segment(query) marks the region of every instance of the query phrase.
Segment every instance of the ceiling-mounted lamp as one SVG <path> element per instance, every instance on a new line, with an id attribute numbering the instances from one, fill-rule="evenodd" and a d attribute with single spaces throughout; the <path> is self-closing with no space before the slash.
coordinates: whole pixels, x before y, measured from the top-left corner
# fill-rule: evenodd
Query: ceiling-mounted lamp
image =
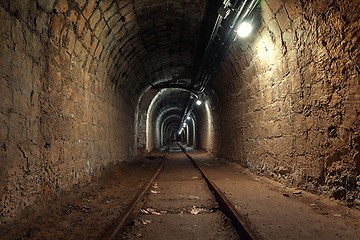
<path id="1" fill-rule="evenodd" d="M 189 116 L 187 116 L 187 120 L 190 120 L 192 118 Z"/>
<path id="2" fill-rule="evenodd" d="M 199 99 L 196 100 L 196 105 L 200 106 L 202 103 L 203 102 Z"/>
<path id="3" fill-rule="evenodd" d="M 241 23 L 237 30 L 237 32 L 238 36 L 244 38 L 248 36 L 251 32 L 253 27 L 252 27 L 251 23 L 245 21 Z"/>

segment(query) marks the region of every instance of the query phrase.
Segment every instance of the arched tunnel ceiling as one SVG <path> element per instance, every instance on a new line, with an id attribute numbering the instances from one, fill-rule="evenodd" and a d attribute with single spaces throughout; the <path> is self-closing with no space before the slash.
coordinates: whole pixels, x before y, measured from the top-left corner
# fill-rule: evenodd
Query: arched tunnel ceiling
<path id="1" fill-rule="evenodd" d="M 189 99 L 190 93 L 186 92 L 187 91 L 182 91 L 170 89 L 165 89 L 159 96 L 155 101 L 156 101 L 156 108 L 153 110 L 157 112 L 162 112 L 167 109 L 170 106 L 182 109 L 185 109 L 187 102 Z"/>
<path id="2" fill-rule="evenodd" d="M 139 111 L 140 115 L 138 126 L 145 126 L 144 119 L 146 122 L 146 145 L 147 151 L 161 147 L 162 145 L 161 139 L 167 138 L 174 133 L 178 133 L 182 121 L 184 117 L 184 113 L 187 108 L 188 104 L 194 101 L 193 93 L 187 90 L 179 88 L 165 88 L 160 90 L 156 87 L 148 90 L 142 96 L 139 103 Z M 203 106 L 196 106 L 193 110 L 190 116 L 192 120 L 188 122 L 192 124 L 191 129 L 195 128 L 196 120 L 200 118 L 204 113 Z"/>
<path id="3" fill-rule="evenodd" d="M 168 130 L 172 132 L 177 132 L 179 128 L 179 124 L 181 120 L 181 117 L 176 115 L 171 115 L 164 119 L 163 124 L 163 128 L 164 130 Z"/>
<path id="4" fill-rule="evenodd" d="M 180 120 L 177 125 L 179 126 L 182 116 L 190 99 L 191 93 L 184 90 L 174 89 L 163 89 L 154 100 L 152 109 L 150 109 L 150 116 L 154 116 L 154 122 L 162 122 L 168 117 L 173 115 L 177 116 Z"/>
<path id="5" fill-rule="evenodd" d="M 219 1 L 191 0 L 167 0 L 163 1 L 151 0 L 147 1 L 139 0 L 126 0 L 122 1 L 110 0 L 94 1 L 57 1 L 53 12 L 55 16 L 52 20 L 53 24 L 64 21 L 66 22 L 62 28 L 66 29 L 65 25 L 72 25 L 66 36 L 66 41 L 69 41 L 69 36 L 74 33 L 82 39 L 82 44 L 92 56 L 102 62 L 110 80 L 114 83 L 115 89 L 124 89 L 138 96 L 145 89 L 157 83 L 167 81 L 189 81 L 195 77 L 211 30 L 216 13 Z"/>

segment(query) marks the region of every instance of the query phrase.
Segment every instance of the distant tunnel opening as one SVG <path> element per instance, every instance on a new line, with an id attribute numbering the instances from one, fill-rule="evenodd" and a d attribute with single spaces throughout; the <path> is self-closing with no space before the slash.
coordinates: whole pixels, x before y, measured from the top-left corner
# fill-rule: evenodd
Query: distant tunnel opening
<path id="1" fill-rule="evenodd" d="M 207 107 L 209 103 L 208 101 L 202 106 L 197 106 L 193 110 L 184 123 L 181 122 L 184 116 L 184 112 L 187 105 L 192 100 L 191 93 L 185 90 L 173 89 L 154 90 L 152 89 L 147 92 L 145 92 L 139 104 L 138 115 L 139 113 L 138 122 L 138 135 L 140 139 L 138 141 L 138 146 L 145 146 L 148 151 L 155 149 L 162 149 L 168 144 L 174 142 L 179 141 L 190 146 L 207 148 L 209 144 L 211 136 L 207 129 L 211 128 L 211 113 Z M 202 133 L 207 130 L 206 134 Z"/>

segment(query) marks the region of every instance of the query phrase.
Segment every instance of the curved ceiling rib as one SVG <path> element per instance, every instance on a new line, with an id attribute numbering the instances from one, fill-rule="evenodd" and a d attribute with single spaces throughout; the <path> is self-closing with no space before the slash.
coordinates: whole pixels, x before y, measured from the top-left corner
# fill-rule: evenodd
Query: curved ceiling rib
<path id="1" fill-rule="evenodd" d="M 116 3 L 119 12 L 113 14 L 117 16 L 120 15 L 123 17 L 116 17 L 122 26 L 112 39 L 113 49 L 111 49 L 113 60 L 108 70 L 112 75 L 113 81 L 116 81 L 119 87 L 127 88 L 135 94 L 139 94 L 144 88 L 157 82 L 171 81 L 179 78 L 189 80 L 195 77 L 202 54 L 201 49 L 203 48 L 199 42 L 199 34 L 206 5 L 205 1 L 165 1 L 161 2 L 155 1 L 133 1 L 121 2 Z M 153 17 L 155 16 L 162 16 L 161 18 Z M 111 35 L 111 28 L 109 35 Z"/>

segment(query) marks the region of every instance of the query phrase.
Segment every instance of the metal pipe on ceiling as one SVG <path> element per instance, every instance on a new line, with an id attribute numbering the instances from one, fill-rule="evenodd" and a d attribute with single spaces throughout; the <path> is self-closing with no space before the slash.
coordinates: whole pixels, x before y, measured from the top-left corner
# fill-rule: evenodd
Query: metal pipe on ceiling
<path id="1" fill-rule="evenodd" d="M 194 81 L 191 82 L 192 92 L 197 92 L 196 97 L 200 96 L 204 92 L 207 85 L 213 77 L 236 36 L 236 30 L 239 25 L 245 18 L 249 16 L 257 4 L 259 0 L 242 0 L 244 1 L 237 0 L 233 3 L 229 0 L 225 0 L 218 11 L 218 15 L 211 34 L 197 75 Z M 186 122 L 187 118 L 193 110 L 195 105 L 195 99 L 190 99 L 184 113 L 180 124 L 179 131 L 180 132 L 184 123 Z"/>
<path id="2" fill-rule="evenodd" d="M 202 92 L 205 90 L 206 86 L 211 79 L 224 57 L 236 36 L 236 28 L 252 11 L 257 4 L 258 0 L 245 0 L 235 8 L 232 13 L 229 14 L 229 18 L 230 24 L 225 20 L 220 23 L 222 27 L 227 29 L 224 34 L 219 33 L 219 27 L 215 25 L 216 30 L 210 38 L 208 45 L 210 49 L 213 48 L 215 53 L 211 54 L 211 50 L 204 53 L 202 65 L 199 67 L 199 72 L 196 79 L 195 85 L 196 91 Z M 213 37 L 218 35 L 218 41 Z"/>

